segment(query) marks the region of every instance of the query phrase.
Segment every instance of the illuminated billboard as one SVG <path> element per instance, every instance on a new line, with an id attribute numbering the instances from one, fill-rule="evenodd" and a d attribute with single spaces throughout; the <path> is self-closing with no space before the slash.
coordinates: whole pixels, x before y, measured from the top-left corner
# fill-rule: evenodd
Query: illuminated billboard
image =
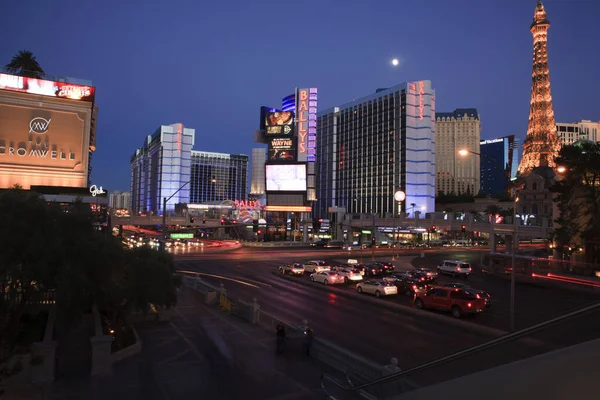
<path id="1" fill-rule="evenodd" d="M 298 89 L 297 101 L 298 143 L 298 159 L 301 161 L 315 162 L 316 150 L 317 107 L 318 99 L 318 92 L 317 88 Z"/>
<path id="2" fill-rule="evenodd" d="M 64 82 L 58 82 L 42 79 L 33 78 L 15 75 L 0 73 L 0 89 L 5 90 L 53 97 L 78 100 L 93 102 L 95 94 L 95 88 L 92 86 L 81 85 Z"/>
<path id="3" fill-rule="evenodd" d="M 267 135 L 294 135 L 294 112 L 288 112 L 278 111 L 276 112 L 270 112 L 266 113 L 265 126 L 265 131 Z"/>
<path id="4" fill-rule="evenodd" d="M 87 170 L 89 155 L 89 119 L 91 108 L 83 109 L 79 112 L 72 110 L 61 110 L 57 108 L 28 106 L 14 104 L 0 103 L 0 188 L 6 188 L 18 183 L 26 189 L 31 185 L 63 186 L 82 187 L 87 186 Z"/>
<path id="5" fill-rule="evenodd" d="M 296 137 L 280 137 L 278 138 L 270 138 L 268 142 L 268 161 L 284 161 L 295 162 L 297 158 L 296 155 Z"/>
<path id="6" fill-rule="evenodd" d="M 306 179 L 306 164 L 283 164 L 271 165 L 267 164 L 265 167 L 266 177 L 266 191 L 274 192 L 275 191 L 306 191 L 307 186 Z"/>

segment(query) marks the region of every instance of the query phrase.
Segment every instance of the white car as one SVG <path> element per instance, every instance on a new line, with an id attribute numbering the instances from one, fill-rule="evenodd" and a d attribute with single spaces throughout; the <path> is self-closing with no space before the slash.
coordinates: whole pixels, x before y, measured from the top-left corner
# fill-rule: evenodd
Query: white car
<path id="1" fill-rule="evenodd" d="M 305 271 L 303 265 L 298 263 L 294 263 L 292 264 L 286 264 L 282 265 L 279 267 L 279 271 L 283 274 L 296 275 L 303 275 Z"/>
<path id="2" fill-rule="evenodd" d="M 470 275 L 472 271 L 471 265 L 466 262 L 455 260 L 444 260 L 441 264 L 437 266 L 437 270 L 438 274 L 447 274 L 453 276 L 462 276 L 466 279 Z"/>
<path id="3" fill-rule="evenodd" d="M 320 272 L 317 272 L 310 275 L 311 280 L 314 282 L 319 282 L 325 284 L 325 285 L 330 284 L 339 284 L 344 283 L 344 278 L 336 272 L 332 271 L 324 271 Z"/>
<path id="4" fill-rule="evenodd" d="M 361 282 L 356 285 L 356 289 L 358 293 L 366 293 L 373 294 L 377 297 L 381 297 L 383 295 L 393 295 L 398 293 L 398 289 L 393 283 L 380 280 L 371 279 Z"/>
<path id="5" fill-rule="evenodd" d="M 330 267 L 325 261 L 321 260 L 312 260 L 304 263 L 303 266 L 305 270 L 305 272 L 310 273 L 315 273 L 330 270 Z"/>
<path id="6" fill-rule="evenodd" d="M 344 282 L 346 283 L 352 281 L 352 282 L 361 281 L 363 280 L 363 275 L 358 271 L 350 266 L 339 266 L 334 268 L 334 269 L 338 274 L 344 278 Z"/>

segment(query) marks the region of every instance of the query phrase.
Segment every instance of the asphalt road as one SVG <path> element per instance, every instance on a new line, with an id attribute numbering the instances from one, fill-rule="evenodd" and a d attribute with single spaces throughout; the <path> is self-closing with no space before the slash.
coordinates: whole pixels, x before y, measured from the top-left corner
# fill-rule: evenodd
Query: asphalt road
<path id="1" fill-rule="evenodd" d="M 200 272 L 206 280 L 214 284 L 223 283 L 229 295 L 249 301 L 255 296 L 264 311 L 275 314 L 290 323 L 299 323 L 304 319 L 308 320 L 316 335 L 333 341 L 379 363 L 387 364 L 392 356 L 398 358 L 400 368 L 405 369 L 489 340 L 498 334 L 477 328 L 476 324 L 505 330 L 508 325 L 508 281 L 476 273 L 467 281 L 471 286 L 491 292 L 495 302 L 492 308 L 462 324 L 457 324 L 451 317 L 441 313 L 431 317 L 381 306 L 377 302 L 391 302 L 411 307 L 410 299 L 401 295 L 370 301 L 356 295 L 353 286 L 336 285 L 334 289 L 310 282 L 307 277 L 294 280 L 286 279 L 275 273 L 282 262 L 303 261 L 311 259 L 346 260 L 349 252 L 326 250 L 266 249 L 251 249 L 245 248 L 231 253 L 197 255 L 177 261 L 178 269 Z M 541 288 L 518 284 L 517 289 L 517 327 L 522 328 L 582 306 L 599 298 L 594 294 Z M 546 345 L 518 342 L 499 347 L 497 359 L 510 361 L 573 342 L 592 331 L 599 332 L 600 324 L 597 317 L 589 320 L 579 319 L 565 332 L 538 336 Z M 434 267 L 438 259 L 466 259 L 472 261 L 476 269 L 480 254 L 472 251 L 452 250 L 447 254 L 430 250 L 425 253 L 424 265 Z M 416 256 L 414 251 L 404 251 L 397 269 L 409 268 L 407 253 Z M 390 259 L 380 250 L 376 255 L 381 259 Z M 370 252 L 364 251 L 364 262 L 370 261 Z M 455 281 L 443 276 L 439 281 Z M 469 365 L 462 365 L 459 369 L 466 370 Z M 352 258 L 361 259 L 356 253 Z"/>

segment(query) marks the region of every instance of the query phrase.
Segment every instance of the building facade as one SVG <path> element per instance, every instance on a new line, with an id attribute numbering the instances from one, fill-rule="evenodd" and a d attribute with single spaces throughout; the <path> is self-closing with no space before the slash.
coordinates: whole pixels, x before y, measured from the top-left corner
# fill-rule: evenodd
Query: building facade
<path id="1" fill-rule="evenodd" d="M 90 167 L 91 154 L 96 148 L 96 121 L 98 109 L 94 102 L 95 98 L 95 88 L 92 83 L 68 78 L 47 76 L 44 80 L 0 72 L 0 188 L 9 188 L 16 184 L 28 190 L 31 186 L 85 188 L 90 184 L 91 165 Z"/>
<path id="2" fill-rule="evenodd" d="M 238 200 L 243 201 L 247 200 L 247 186 L 248 156 L 200 151 L 192 151 L 191 168 L 191 179 L 189 203 L 194 204 L 204 204 L 229 200 L 233 201 Z"/>
<path id="3" fill-rule="evenodd" d="M 126 192 L 114 191 L 109 194 L 109 207 L 113 210 L 119 209 L 124 210 L 122 209 L 131 210 L 131 192 Z"/>
<path id="4" fill-rule="evenodd" d="M 489 196 L 502 196 L 507 195 L 508 185 L 508 180 L 516 176 L 518 161 L 514 159 L 518 157 L 518 145 L 515 141 L 514 134 L 506 137 L 480 141 L 480 148 L 481 159 L 480 164 L 480 173 L 481 181 L 479 193 Z"/>
<path id="5" fill-rule="evenodd" d="M 562 145 L 571 145 L 580 140 L 588 140 L 594 142 L 598 142 L 599 140 L 598 132 L 600 131 L 600 122 L 593 122 L 589 120 L 581 120 L 583 121 L 572 123 L 556 123 L 556 128 L 558 136 Z"/>
<path id="6" fill-rule="evenodd" d="M 481 122 L 479 114 L 475 108 L 456 109 L 452 112 L 437 112 L 435 125 L 436 167 L 436 193 L 451 194 L 478 194 L 480 190 L 480 167 L 481 161 L 479 156 L 473 153 L 480 153 Z M 458 152 L 464 149 L 472 152 L 461 158 Z"/>
<path id="7" fill-rule="evenodd" d="M 434 137 L 435 121 L 435 92 L 429 80 L 403 83 L 387 89 L 378 89 L 376 93 L 317 113 L 317 149 L 315 166 L 317 198 L 313 212 L 317 218 L 327 218 L 330 207 L 344 208 L 348 214 L 375 214 L 384 217 L 406 212 L 411 216 L 417 211 L 424 213 L 434 211 L 435 188 L 435 163 L 436 159 Z M 399 189 L 406 193 L 406 200 L 398 206 L 394 200 L 394 193 Z"/>
<path id="8" fill-rule="evenodd" d="M 136 150 L 130 159 L 131 177 L 131 213 L 136 214 L 144 214 L 148 213 L 163 214 L 163 199 L 168 198 L 167 211 L 174 211 L 176 204 L 196 204 L 218 202 L 228 200 L 247 200 L 247 177 L 248 155 L 235 155 L 192 150 L 195 138 L 195 130 L 177 123 L 170 125 L 164 125 L 147 137 L 143 146 Z"/>
<path id="9" fill-rule="evenodd" d="M 267 149 L 263 148 L 252 148 L 251 173 L 251 183 L 250 194 L 255 197 L 260 197 L 264 195 L 265 191 L 265 165 L 267 157 Z"/>
<path id="10" fill-rule="evenodd" d="M 194 142 L 194 129 L 186 128 L 180 123 L 169 125 L 162 125 L 153 134 L 148 135 L 142 147 L 138 148 L 132 156 L 130 161 L 131 173 L 131 185 L 132 213 L 136 214 L 155 213 L 163 213 L 163 198 L 173 197 L 167 202 L 167 210 L 173 210 L 176 203 L 188 203 L 190 198 L 190 187 L 184 184 L 190 181 L 191 153 Z M 178 189 L 184 187 L 175 194 Z"/>

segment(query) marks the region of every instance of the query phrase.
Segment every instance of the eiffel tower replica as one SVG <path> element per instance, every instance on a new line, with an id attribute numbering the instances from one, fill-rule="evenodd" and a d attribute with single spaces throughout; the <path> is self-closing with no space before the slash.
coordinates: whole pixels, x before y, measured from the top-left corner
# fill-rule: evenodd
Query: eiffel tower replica
<path id="1" fill-rule="evenodd" d="M 550 24 L 541 0 L 538 1 L 530 29 L 533 35 L 533 61 L 532 84 L 530 107 L 527 135 L 523 145 L 523 154 L 517 171 L 521 176 L 529 174 L 534 169 L 541 166 L 555 167 L 554 159 L 561 147 L 556 128 L 551 96 L 547 46 L 547 34 Z"/>

